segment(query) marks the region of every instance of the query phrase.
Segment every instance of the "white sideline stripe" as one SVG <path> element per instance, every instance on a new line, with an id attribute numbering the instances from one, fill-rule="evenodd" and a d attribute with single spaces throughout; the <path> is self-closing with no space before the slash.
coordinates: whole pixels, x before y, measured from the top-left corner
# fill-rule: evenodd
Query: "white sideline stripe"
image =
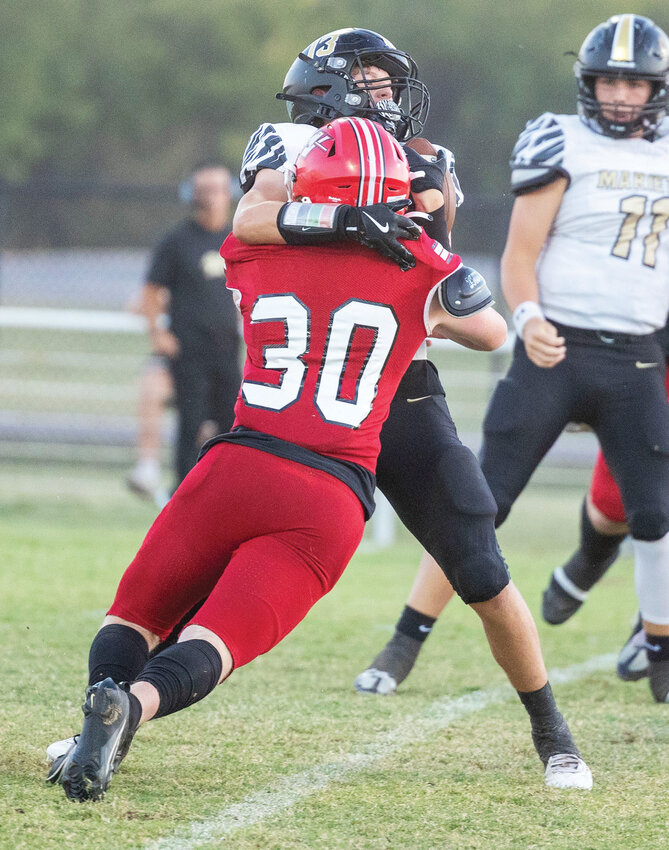
<path id="1" fill-rule="evenodd" d="M 419 715 L 406 719 L 397 727 L 381 734 L 358 752 L 352 752 L 299 773 L 279 779 L 274 785 L 252 793 L 239 802 L 228 806 L 216 815 L 192 824 L 160 839 L 144 844 L 145 850 L 190 850 L 222 839 L 234 832 L 272 818 L 301 800 L 325 789 L 332 784 L 344 780 L 348 774 L 360 771 L 391 755 L 405 746 L 424 740 L 460 718 L 496 704 L 505 702 L 516 696 L 516 692 L 507 684 L 494 689 L 479 691 L 453 699 L 445 698 L 433 702 Z M 612 668 L 617 657 L 614 653 L 593 657 L 581 663 L 550 671 L 549 678 L 552 684 L 564 684 L 576 681 L 592 673 Z M 361 695 L 359 699 L 370 699 Z"/>
<path id="2" fill-rule="evenodd" d="M 120 311 L 26 307 L 15 307 L 5 306 L 0 308 L 0 327 L 66 330 L 94 332 L 127 332 L 132 333 L 145 332 L 147 327 L 145 319 L 141 316 Z"/>

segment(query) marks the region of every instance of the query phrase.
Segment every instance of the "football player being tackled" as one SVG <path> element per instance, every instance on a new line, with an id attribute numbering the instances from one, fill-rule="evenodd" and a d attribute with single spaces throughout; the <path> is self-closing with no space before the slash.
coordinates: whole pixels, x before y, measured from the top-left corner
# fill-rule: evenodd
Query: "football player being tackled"
<path id="1" fill-rule="evenodd" d="M 563 567 L 555 570 L 543 598 L 543 618 L 557 625 L 570 617 L 615 558 L 627 529 L 633 537 L 635 580 L 642 618 L 618 659 L 621 678 L 634 679 L 649 673 L 652 696 L 661 703 L 669 700 L 669 415 L 664 384 L 665 355 L 653 333 L 665 324 L 669 302 L 669 120 L 666 116 L 669 81 L 669 38 L 648 18 L 630 14 L 615 16 L 594 29 L 583 42 L 574 69 L 578 85 L 578 115 L 545 114 L 527 125 L 514 148 L 511 164 L 515 202 L 502 264 L 502 285 L 518 334 L 512 369 L 495 391 L 485 421 L 481 465 L 499 508 L 496 524 L 502 523 L 539 462 L 569 421 L 588 423 L 599 437 L 603 452 L 623 495 L 624 511 L 602 498 L 599 510 L 593 492 L 616 489 L 613 479 L 603 482 L 600 460 L 592 489 L 583 507 L 580 548 Z M 409 674 L 425 638 L 454 592 L 434 562 L 425 556 L 394 636 L 356 681 L 358 688 L 385 674 L 396 686 Z"/>
<path id="2" fill-rule="evenodd" d="M 147 534 L 138 553 L 122 577 L 113 603 L 91 646 L 83 728 L 75 745 L 54 761 L 47 780 L 61 785 L 69 798 L 79 801 L 101 799 L 141 723 L 176 712 L 204 698 L 234 671 L 275 646 L 335 584 L 361 540 L 365 520 L 373 511 L 374 477 L 380 430 L 397 386 L 421 341 L 433 331 L 477 350 L 494 350 L 506 340 L 506 322 L 493 308 L 488 286 L 480 275 L 424 233 L 415 222 L 392 211 L 407 207 L 410 188 L 409 166 L 401 146 L 381 125 L 363 118 L 342 118 L 320 129 L 298 160 L 292 199 L 283 205 L 283 227 L 313 233 L 320 245 L 245 245 L 230 234 L 220 250 L 227 263 L 227 285 L 235 294 L 242 316 L 247 355 L 232 431 L 212 439 Z M 391 221 L 405 239 L 403 267 L 360 245 L 332 241 L 340 220 L 357 222 L 362 214 L 381 233 Z M 148 655 L 196 603 L 205 599 L 176 642 L 152 658 Z M 565 725 L 563 741 L 571 742 Z"/>
<path id="3" fill-rule="evenodd" d="M 557 709 L 547 677 L 534 621 L 519 591 L 511 581 L 494 530 L 495 504 L 473 453 L 460 442 L 436 370 L 421 346 L 400 383 L 381 433 L 381 449 L 377 466 L 377 484 L 407 528 L 435 558 L 462 598 L 481 618 L 491 649 L 529 713 L 535 745 L 546 768 L 546 783 L 563 787 L 589 787 L 592 779 Z M 377 33 L 362 29 L 345 29 L 323 35 L 303 50 L 287 72 L 280 98 L 287 101 L 292 123 L 262 124 L 251 137 L 242 162 L 241 179 L 244 194 L 233 220 L 233 232 L 244 242 L 316 245 L 323 235 L 292 227 L 291 213 L 285 206 L 284 178 L 315 127 L 338 115 L 361 115 L 381 124 L 401 142 L 411 165 L 411 214 L 426 213 L 430 216 L 418 219 L 430 236 L 447 245 L 454 204 L 462 199 L 451 151 L 418 138 L 427 116 L 429 97 L 413 59 Z M 397 249 L 397 222 L 391 215 L 384 225 L 385 235 L 370 225 L 364 213 L 357 210 L 357 220 L 335 222 L 327 239 L 359 241 L 404 264 L 404 248 Z M 411 619 L 411 629 L 419 632 L 425 622 L 416 612 Z M 389 681 L 381 674 L 372 680 L 382 688 Z"/>

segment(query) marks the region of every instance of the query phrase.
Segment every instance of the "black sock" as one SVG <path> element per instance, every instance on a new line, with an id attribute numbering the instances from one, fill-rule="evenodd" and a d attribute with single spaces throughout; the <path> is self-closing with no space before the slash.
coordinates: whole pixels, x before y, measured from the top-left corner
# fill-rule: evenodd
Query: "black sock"
<path id="1" fill-rule="evenodd" d="M 429 635 L 437 618 L 430 617 L 419 612 L 411 607 L 406 605 L 399 620 L 396 625 L 396 630 L 409 637 L 422 643 Z"/>
<path id="2" fill-rule="evenodd" d="M 583 501 L 581 515 L 581 536 L 580 547 L 563 567 L 565 574 L 577 587 L 586 592 L 590 590 L 605 573 L 617 558 L 620 546 L 626 535 L 622 534 L 614 535 L 608 535 L 602 534 L 595 529 L 587 514 L 586 500 Z"/>
<path id="3" fill-rule="evenodd" d="M 579 751 L 574 742 L 567 724 L 557 708 L 550 684 L 548 681 L 541 689 L 531 692 L 517 692 L 530 717 L 533 743 L 543 763 L 546 764 L 550 756 L 560 753 L 572 753 L 576 755 L 580 755 Z"/>
<path id="4" fill-rule="evenodd" d="M 656 635 L 646 632 L 646 646 L 649 663 L 649 681 L 651 692 L 656 702 L 663 703 L 669 702 L 669 636 L 663 635 Z"/>
<path id="5" fill-rule="evenodd" d="M 148 645 L 145 638 L 136 629 L 120 624 L 111 624 L 102 627 L 93 640 L 89 653 L 89 686 L 110 677 L 118 684 L 124 681 L 130 682 L 141 672 L 149 657 Z"/>
<path id="6" fill-rule="evenodd" d="M 646 632 L 646 647 L 649 661 L 654 662 L 665 661 L 669 660 L 669 636 L 663 635 L 656 635 Z"/>
<path id="7" fill-rule="evenodd" d="M 129 720 L 129 727 L 133 735 L 139 725 L 142 713 L 142 706 L 138 698 L 133 694 L 128 691 L 129 703 L 129 711 L 130 715 Z"/>

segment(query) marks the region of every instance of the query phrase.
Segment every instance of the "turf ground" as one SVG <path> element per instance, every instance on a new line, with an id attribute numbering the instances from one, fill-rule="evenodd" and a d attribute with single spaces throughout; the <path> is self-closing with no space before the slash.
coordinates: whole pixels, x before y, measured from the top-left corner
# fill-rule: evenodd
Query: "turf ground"
<path id="1" fill-rule="evenodd" d="M 548 791 L 530 740 L 528 718 L 489 654 L 477 616 L 455 601 L 430 638 L 411 678 L 393 698 L 362 697 L 350 685 L 390 634 L 413 577 L 420 550 L 406 535 L 390 550 L 375 552 L 364 543 L 337 587 L 277 649 L 241 670 L 206 700 L 185 712 L 143 727 L 103 803 L 82 805 L 69 802 L 59 789 L 44 784 L 46 744 L 79 730 L 88 646 L 122 571 L 154 517 L 151 509 L 124 491 L 118 471 L 13 463 L 0 468 L 1 637 L 0 642 L 0 848 L 148 848 L 178 850 L 200 847 L 270 850 L 449 848 L 653 849 L 669 846 L 669 821 L 665 797 L 669 735 L 667 708 L 652 703 L 646 682 L 627 684 L 615 679 L 613 655 L 626 638 L 635 607 L 630 558 L 618 562 L 575 618 L 560 628 L 538 624 L 557 698 L 593 771 L 596 785 L 591 793 Z M 538 618 L 540 593 L 550 568 L 567 556 L 575 539 L 580 488 L 529 488 L 499 536 L 513 576 Z"/>

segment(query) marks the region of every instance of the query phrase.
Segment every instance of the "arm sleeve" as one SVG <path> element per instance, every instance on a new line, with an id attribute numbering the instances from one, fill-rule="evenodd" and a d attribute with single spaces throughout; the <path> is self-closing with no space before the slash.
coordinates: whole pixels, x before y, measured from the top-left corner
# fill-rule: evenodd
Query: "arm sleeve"
<path id="1" fill-rule="evenodd" d="M 553 114 L 545 112 L 542 116 L 528 123 L 520 135 L 514 147 L 510 163 L 511 171 L 511 189 L 514 196 L 535 190 L 552 182 L 560 177 L 570 177 L 563 164 L 564 158 L 565 141 L 563 129 Z"/>

